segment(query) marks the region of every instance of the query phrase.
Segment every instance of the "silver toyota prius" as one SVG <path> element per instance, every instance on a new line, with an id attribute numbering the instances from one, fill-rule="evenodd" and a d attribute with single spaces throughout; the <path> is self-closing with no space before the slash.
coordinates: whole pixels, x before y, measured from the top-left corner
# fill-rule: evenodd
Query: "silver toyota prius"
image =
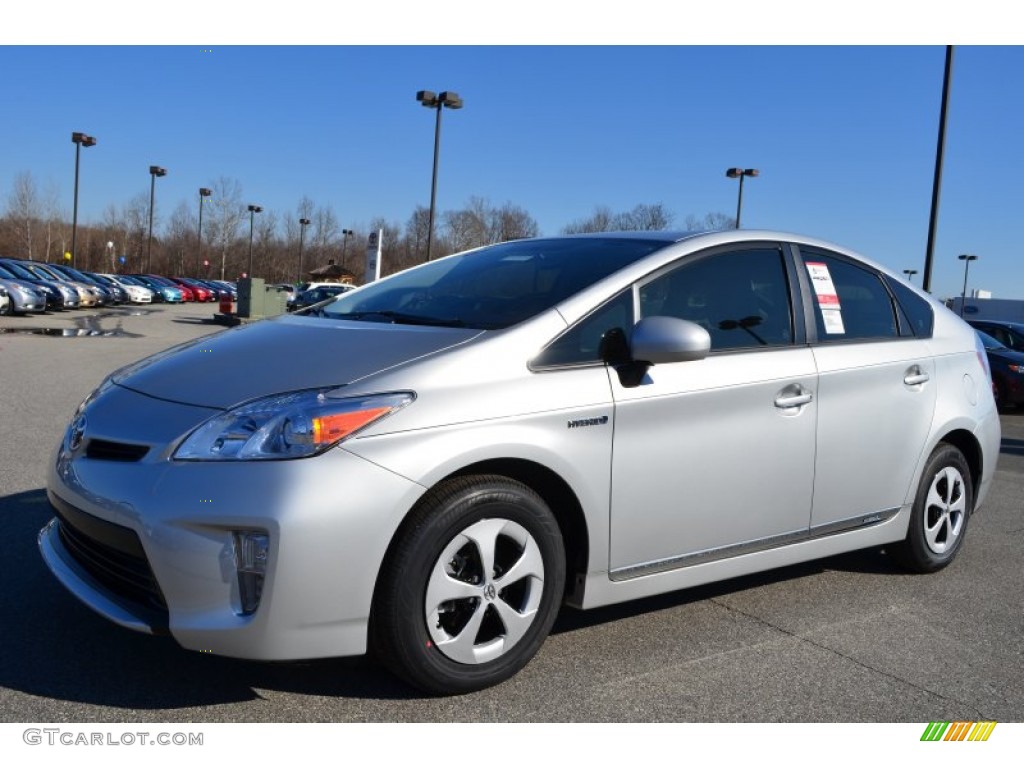
<path id="1" fill-rule="evenodd" d="M 493 685 L 517 673 L 539 649 L 563 604 L 587 609 L 865 548 L 881 547 L 917 573 L 939 570 L 953 561 L 994 476 L 1001 435 L 986 356 L 971 328 L 936 301 L 874 262 L 827 242 L 766 230 L 709 233 L 615 233 L 511 241 L 440 259 L 380 280 L 301 313 L 239 327 L 168 350 L 111 374 L 77 409 L 48 467 L 48 495 L 56 515 L 38 536 L 42 556 L 57 579 L 90 608 L 128 629 L 171 635 L 185 648 L 245 659 L 291 660 L 372 653 L 395 673 L 429 693 L 461 693 Z M 282 354 L 303 364 L 281 367 Z"/>

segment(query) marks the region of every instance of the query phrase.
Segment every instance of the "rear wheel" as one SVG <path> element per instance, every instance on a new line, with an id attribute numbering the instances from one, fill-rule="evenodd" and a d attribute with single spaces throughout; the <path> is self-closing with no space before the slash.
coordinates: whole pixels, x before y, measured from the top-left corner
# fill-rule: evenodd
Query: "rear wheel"
<path id="1" fill-rule="evenodd" d="M 529 662 L 544 641 L 556 617 L 564 588 L 565 560 L 559 525 L 543 500 L 528 487 L 507 477 L 481 475 L 453 479 L 430 492 L 418 506 L 385 564 L 375 597 L 371 636 L 372 647 L 379 660 L 412 685 L 435 694 L 463 693 L 484 688 L 508 679 Z"/>
<path id="2" fill-rule="evenodd" d="M 963 542 L 973 505 L 973 488 L 970 470 L 962 453 L 953 445 L 942 443 L 935 449 L 925 468 L 914 503 L 906 539 L 890 549 L 895 558 L 910 570 L 921 573 L 933 572 L 943 568 L 953 561 Z"/>

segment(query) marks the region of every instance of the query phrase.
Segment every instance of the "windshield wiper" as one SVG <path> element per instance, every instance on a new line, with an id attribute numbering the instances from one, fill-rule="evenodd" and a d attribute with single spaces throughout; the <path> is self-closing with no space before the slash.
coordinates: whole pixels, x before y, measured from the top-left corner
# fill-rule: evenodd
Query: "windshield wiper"
<path id="1" fill-rule="evenodd" d="M 450 319 L 426 317 L 387 310 L 369 310 L 360 312 L 334 313 L 324 313 L 331 318 L 358 320 L 380 318 L 385 322 L 400 324 L 451 327 L 466 327 L 462 320 L 454 318 Z"/>

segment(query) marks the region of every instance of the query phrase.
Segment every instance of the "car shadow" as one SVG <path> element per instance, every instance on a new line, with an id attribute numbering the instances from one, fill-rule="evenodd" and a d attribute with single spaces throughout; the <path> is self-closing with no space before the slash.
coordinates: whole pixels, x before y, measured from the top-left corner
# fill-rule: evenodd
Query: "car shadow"
<path id="1" fill-rule="evenodd" d="M 874 575 L 907 574 L 904 570 L 894 563 L 881 548 L 872 548 L 726 580 L 590 610 L 563 610 L 552 630 L 552 634 L 575 631 L 610 622 L 632 618 L 648 613 L 689 605 L 771 585 L 817 575 L 830 571 L 836 571 Z"/>
<path id="2" fill-rule="evenodd" d="M 225 658 L 184 650 L 168 637 L 142 635 L 114 625 L 86 608 L 62 588 L 43 563 L 36 544 L 39 530 L 53 517 L 43 489 L 0 497 L 0 525 L 7 535 L 0 539 L 0 561 L 6 565 L 5 589 L 0 591 L 0 616 L 4 616 L 4 628 L 0 635 L 0 687 L 37 696 L 133 710 L 163 710 L 259 700 L 261 689 L 310 695 L 375 700 L 417 700 L 426 696 L 395 678 L 368 657 L 359 657 L 293 662 L 255 662 Z M 673 608 L 771 584 L 836 570 L 875 574 L 898 572 L 878 549 L 863 551 L 590 611 L 562 610 L 552 634 L 566 633 L 667 608 Z"/>

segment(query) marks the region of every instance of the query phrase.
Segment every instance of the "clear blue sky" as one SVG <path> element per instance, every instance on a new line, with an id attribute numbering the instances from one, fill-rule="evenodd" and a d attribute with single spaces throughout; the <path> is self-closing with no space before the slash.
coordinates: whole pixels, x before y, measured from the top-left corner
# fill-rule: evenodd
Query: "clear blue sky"
<path id="1" fill-rule="evenodd" d="M 245 200 L 284 215 L 304 196 L 334 208 L 343 227 L 364 228 L 377 215 L 403 226 L 416 206 L 429 204 L 434 115 L 414 100 L 416 90 L 457 90 L 466 108 L 443 113 L 438 209 L 460 208 L 473 196 L 524 207 L 547 235 L 605 205 L 618 212 L 642 203 L 664 203 L 681 228 L 688 214 L 735 213 L 737 184 L 723 175 L 730 166 L 757 167 L 762 175 L 744 186 L 743 225 L 816 235 L 860 251 L 893 268 L 923 271 L 942 87 L 944 46 L 594 46 L 232 45 L 132 46 L 0 46 L 4 119 L 0 120 L 0 204 L 5 207 L 15 174 L 30 170 L 39 186 L 55 185 L 70 219 L 74 164 L 73 130 L 95 135 L 98 145 L 82 151 L 79 221 L 99 223 L 105 208 L 149 191 L 149 165 L 165 166 L 169 175 L 157 180 L 157 212 L 164 220 L 182 199 L 196 205 L 196 189 L 223 175 L 241 182 Z M 1024 203 L 1021 142 L 1024 132 L 1024 47 L 956 46 L 933 286 L 936 296 L 959 295 L 964 275 L 958 253 L 975 253 L 969 287 L 990 289 L 995 297 L 1024 299 L 1024 269 L 1017 225 Z"/>

